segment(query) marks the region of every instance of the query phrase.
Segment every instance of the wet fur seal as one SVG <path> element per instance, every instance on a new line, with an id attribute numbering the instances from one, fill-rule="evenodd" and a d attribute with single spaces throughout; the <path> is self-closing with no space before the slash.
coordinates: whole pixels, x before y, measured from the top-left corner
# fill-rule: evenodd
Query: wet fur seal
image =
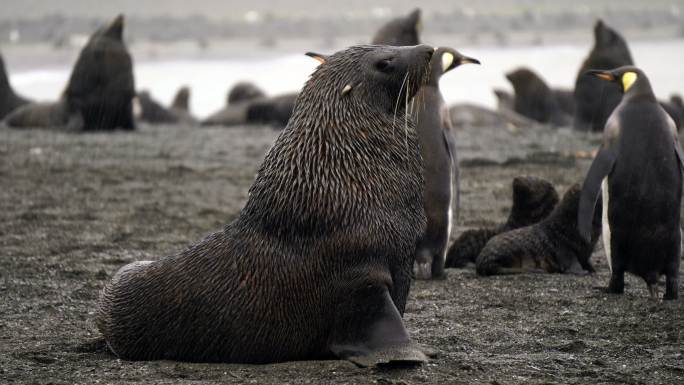
<path id="1" fill-rule="evenodd" d="M 467 57 L 450 48 L 439 47 L 435 51 L 430 62 L 430 74 L 428 80 L 420 89 L 414 98 L 415 112 L 413 113 L 424 163 L 425 194 L 424 205 L 427 218 L 427 228 L 416 248 L 416 279 L 437 279 L 445 277 L 444 264 L 450 233 L 459 208 L 459 170 L 454 132 L 448 109 L 439 88 L 439 81 L 442 75 L 463 64 L 473 63 L 480 64 L 478 60 Z"/>
<path id="2" fill-rule="evenodd" d="M 265 99 L 266 95 L 263 91 L 251 82 L 242 81 L 234 85 L 227 94 L 225 106 L 212 114 L 200 123 L 204 126 L 220 125 L 229 126 L 247 124 L 247 109 L 250 102 L 257 100 Z"/>
<path id="3" fill-rule="evenodd" d="M 497 111 L 469 103 L 460 103 L 449 106 L 449 110 L 452 124 L 455 128 L 476 127 L 502 127 L 511 128 L 530 127 L 538 124 L 538 123 L 513 111 L 512 109 L 507 109 L 503 108 Z"/>
<path id="4" fill-rule="evenodd" d="M 378 44 L 394 46 L 411 46 L 420 44 L 420 34 L 422 30 L 421 14 L 421 10 L 417 8 L 406 16 L 393 19 L 380 28 L 372 40 L 372 44 Z"/>
<path id="5" fill-rule="evenodd" d="M 264 363 L 337 357 L 365 366 L 392 362 L 417 363 L 426 361 L 425 355 L 412 344 L 401 320 L 410 287 L 416 242 L 424 230 L 422 161 L 414 125 L 406 113 L 404 101 L 415 95 L 428 70 L 433 48 L 428 46 L 405 47 L 355 46 L 331 55 L 314 71 L 300 94 L 292 118 L 265 157 L 249 193 L 248 201 L 235 221 L 182 252 L 154 261 L 124 266 L 100 294 L 96 322 L 112 351 L 121 358 L 136 360 L 166 359 L 209 362 Z"/>
<path id="6" fill-rule="evenodd" d="M 512 183 L 512 209 L 506 222 L 496 226 L 464 231 L 453 243 L 449 249 L 446 259 L 446 267 L 452 267 L 461 268 L 470 263 L 475 263 L 477 257 L 490 239 L 499 234 L 534 224 L 544 219 L 552 212 L 559 200 L 559 196 L 553 185 L 549 182 L 539 178 L 528 176 L 515 177 Z"/>
<path id="7" fill-rule="evenodd" d="M 582 64 L 577 75 L 574 94 L 575 104 L 574 128 L 583 131 L 602 131 L 608 118 L 615 107 L 621 102 L 621 92 L 619 86 L 615 84 L 604 82 L 586 74 L 589 69 L 599 69 L 608 70 L 634 64 L 628 45 L 624 38 L 616 31 L 599 19 L 594 26 L 594 45 L 588 56 Z"/>
<path id="8" fill-rule="evenodd" d="M 153 124 L 194 124 L 198 121 L 190 114 L 189 107 L 190 90 L 187 86 L 183 86 L 177 92 L 169 108 L 164 107 L 161 103 L 151 97 L 148 91 L 142 91 L 138 93 L 138 100 L 140 104 L 141 112 L 138 118 L 139 120 Z"/>
<path id="9" fill-rule="evenodd" d="M 246 82 L 244 81 L 236 83 L 227 94 L 226 105 L 231 105 L 243 102 L 263 98 L 267 96 L 261 89 L 251 82 Z"/>
<path id="10" fill-rule="evenodd" d="M 571 120 L 571 115 L 567 114 L 562 108 L 557 96 L 542 78 L 533 71 L 528 68 L 518 68 L 506 74 L 506 78 L 510 81 L 514 89 L 513 106 L 513 110 L 522 115 L 541 123 L 547 123 L 557 126 L 565 126 L 570 124 Z"/>
<path id="11" fill-rule="evenodd" d="M 579 231 L 587 239 L 596 201 L 601 192 L 604 206 L 603 227 L 603 240 L 611 275 L 608 292 L 619 294 L 624 292 L 624 272 L 630 272 L 644 279 L 653 298 L 657 297 L 657 281 L 663 273 L 666 278 L 666 291 L 663 299 L 678 299 L 679 268 L 681 256 L 681 239 L 680 216 L 683 162 L 684 158 L 674 123 L 655 98 L 650 82 L 644 72 L 632 65 L 612 70 L 590 70 L 587 75 L 616 84 L 625 96 L 609 117 L 603 132 L 603 142 L 588 172 L 583 185 L 578 221 Z"/>
<path id="12" fill-rule="evenodd" d="M 29 100 L 15 93 L 9 81 L 9 78 L 2 55 L 0 55 L 0 121 L 11 112 L 17 108 L 30 102 Z"/>
<path id="13" fill-rule="evenodd" d="M 288 93 L 272 97 L 257 99 L 248 102 L 246 110 L 246 122 L 249 124 L 268 124 L 277 128 L 281 128 L 286 126 L 294 110 L 298 95 L 298 93 Z"/>
<path id="14" fill-rule="evenodd" d="M 481 276 L 535 272 L 581 274 L 585 271 L 591 273 L 594 269 L 590 262 L 590 258 L 601 231 L 601 221 L 600 208 L 596 213 L 592 226 L 591 240 L 587 241 L 581 236 L 577 228 L 577 215 L 581 192 L 580 185 L 576 184 L 565 193 L 562 200 L 550 215 L 539 223 L 505 232 L 495 236 L 489 240 L 476 259 L 476 273 Z"/>
<path id="15" fill-rule="evenodd" d="M 108 25 L 95 32 L 81 51 L 72 71 L 68 84 L 59 101 L 55 103 L 30 103 L 18 109 L 7 117 L 7 124 L 12 127 L 65 127 L 84 130 L 108 130 L 118 128 L 130 130 L 135 128 L 133 117 L 133 100 L 135 93 L 132 60 L 123 40 L 123 32 L 124 22 L 123 15 L 119 15 Z"/>

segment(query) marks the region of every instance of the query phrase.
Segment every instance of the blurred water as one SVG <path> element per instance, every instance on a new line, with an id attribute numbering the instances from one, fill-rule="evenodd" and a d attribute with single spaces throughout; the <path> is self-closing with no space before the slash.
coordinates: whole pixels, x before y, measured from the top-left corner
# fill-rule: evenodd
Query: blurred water
<path id="1" fill-rule="evenodd" d="M 137 89 L 149 89 L 153 96 L 165 103 L 169 103 L 179 86 L 188 85 L 192 88 L 191 108 L 195 114 L 203 118 L 224 105 L 227 90 L 238 81 L 251 80 L 270 94 L 299 90 L 318 63 L 303 55 L 292 55 L 279 58 L 216 60 L 186 60 L 135 62 L 135 74 Z M 441 87 L 447 103 L 469 102 L 495 107 L 496 101 L 491 89 L 496 88 L 512 89 L 504 76 L 505 72 L 520 66 L 527 66 L 538 72 L 551 86 L 572 87 L 578 69 L 590 46 L 547 46 L 496 48 L 459 48 L 464 54 L 480 59 L 482 66 L 466 65 L 442 77 Z M 684 60 L 684 39 L 653 42 L 631 42 L 632 53 L 636 62 L 648 75 L 657 95 L 666 99 L 673 92 L 684 92 L 684 72 L 681 67 Z M 22 94 L 38 100 L 55 100 L 64 88 L 70 72 L 69 67 L 14 72 L 11 77 L 12 84 Z"/>

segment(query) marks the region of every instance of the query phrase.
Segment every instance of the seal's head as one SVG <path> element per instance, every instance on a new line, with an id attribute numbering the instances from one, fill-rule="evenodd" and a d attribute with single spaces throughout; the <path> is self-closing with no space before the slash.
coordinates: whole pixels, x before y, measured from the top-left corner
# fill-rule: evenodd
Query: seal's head
<path id="1" fill-rule="evenodd" d="M 539 178 L 528 176 L 514 178 L 513 185 L 513 203 L 508 223 L 517 227 L 530 225 L 538 222 L 549 215 L 559 201 L 558 193 L 550 182 Z"/>
<path id="2" fill-rule="evenodd" d="M 419 35 L 422 30 L 421 11 L 418 7 L 406 16 L 397 18 L 390 21 L 386 24 L 377 32 L 372 41 L 373 44 L 380 44 L 396 46 L 403 46 L 416 45 L 420 43 Z"/>
<path id="3" fill-rule="evenodd" d="M 603 22 L 600 18 L 594 26 L 594 46 L 588 60 L 590 60 L 590 67 L 602 69 L 614 68 L 618 66 L 632 64 L 633 60 L 626 41 L 618 32 Z"/>
<path id="4" fill-rule="evenodd" d="M 172 108 L 178 109 L 180 110 L 189 111 L 190 89 L 188 86 L 184 86 L 179 89 L 174 98 L 172 104 Z"/>
<path id="5" fill-rule="evenodd" d="M 304 86 L 291 120 L 303 120 L 304 115 L 324 115 L 336 121 L 354 119 L 361 110 L 376 113 L 397 115 L 403 113 L 407 104 L 416 93 L 421 85 L 427 82 L 429 63 L 435 49 L 426 45 L 407 47 L 397 47 L 370 45 L 352 47 L 328 56 L 321 56 L 318 60 L 322 62 Z M 316 123 L 326 124 L 325 120 Z"/>
<path id="6" fill-rule="evenodd" d="M 536 89 L 542 88 L 545 89 L 549 89 L 545 82 L 533 71 L 527 68 L 521 67 L 509 72 L 505 75 L 515 90 L 516 95 L 524 95 Z"/>
<path id="7" fill-rule="evenodd" d="M 254 84 L 250 82 L 239 82 L 235 84 L 228 94 L 227 99 L 227 105 L 229 105 L 247 101 L 265 97 L 265 93 L 259 88 Z"/>
<path id="8" fill-rule="evenodd" d="M 119 127 L 129 129 L 134 129 L 132 106 L 132 100 L 135 95 L 135 89 L 132 60 L 123 40 L 124 17 L 120 14 L 109 24 L 101 28 L 94 33 L 80 53 L 72 72 L 70 79 L 64 94 L 71 111 L 78 111 L 83 117 L 85 129 L 109 129 Z"/>

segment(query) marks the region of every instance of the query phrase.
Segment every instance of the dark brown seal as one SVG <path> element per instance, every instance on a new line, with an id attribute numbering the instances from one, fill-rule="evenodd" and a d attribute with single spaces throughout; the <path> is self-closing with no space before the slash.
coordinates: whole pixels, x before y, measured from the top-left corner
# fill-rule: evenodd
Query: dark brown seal
<path id="1" fill-rule="evenodd" d="M 267 95 L 261 89 L 251 82 L 247 82 L 243 81 L 238 83 L 234 85 L 228 93 L 226 101 L 226 105 L 232 105 L 242 102 L 263 98 Z"/>
<path id="2" fill-rule="evenodd" d="M 490 239 L 480 253 L 476 261 L 476 271 L 478 275 L 487 275 L 510 274 L 530 272 L 565 273 L 580 274 L 584 271 L 595 272 L 589 260 L 601 230 L 601 209 L 598 210 L 593 222 L 593 232 L 591 242 L 586 242 L 577 229 L 577 215 L 581 190 L 579 184 L 575 184 L 566 192 L 561 202 L 547 218 L 536 224 L 502 233 Z"/>
<path id="3" fill-rule="evenodd" d="M 10 127 L 66 127 L 85 130 L 134 129 L 133 110 L 132 104 L 135 93 L 132 60 L 123 40 L 124 19 L 120 14 L 112 23 L 96 31 L 81 51 L 72 71 L 68 84 L 60 99 L 55 103 L 28 104 L 19 108 L 7 117 L 6 122 Z"/>
<path id="4" fill-rule="evenodd" d="M 2 55 L 0 55 L 0 120 L 17 108 L 25 104 L 29 103 L 29 100 L 16 94 L 11 86 Z"/>
<path id="5" fill-rule="evenodd" d="M 225 106 L 219 110 L 213 113 L 200 123 L 204 126 L 222 125 L 227 126 L 242 125 L 247 124 L 247 110 L 250 102 L 266 99 L 266 94 L 259 88 L 251 82 L 242 81 L 237 83 L 230 90 L 227 95 Z"/>
<path id="6" fill-rule="evenodd" d="M 446 267 L 464 267 L 469 263 L 475 263 L 477 257 L 490 239 L 498 234 L 536 223 L 548 216 L 559 201 L 559 196 L 552 184 L 545 180 L 533 177 L 515 177 L 512 184 L 512 209 L 506 222 L 497 226 L 478 229 L 468 230 L 461 234 L 451 246 L 447 254 Z"/>
<path id="7" fill-rule="evenodd" d="M 571 115 L 567 114 L 561 107 L 561 101 L 557 99 L 557 95 L 538 74 L 527 68 L 519 68 L 506 74 L 506 78 L 511 82 L 515 93 L 513 101 L 513 108 L 515 112 L 539 122 L 551 124 L 555 126 L 565 126 L 570 124 L 571 120 Z"/>
<path id="8" fill-rule="evenodd" d="M 621 99 L 622 95 L 620 87 L 614 84 L 604 82 L 592 76 L 586 75 L 586 71 L 592 69 L 612 69 L 633 64 L 633 60 L 626 41 L 619 33 L 599 19 L 594 26 L 594 45 L 588 56 L 582 64 L 577 75 L 574 94 L 575 102 L 574 128 L 583 131 L 603 131 L 605 125 L 608 118 Z"/>
<path id="9" fill-rule="evenodd" d="M 197 121 L 190 112 L 189 108 L 190 90 L 187 86 L 183 86 L 177 92 L 169 108 L 164 107 L 161 103 L 151 97 L 148 91 L 142 91 L 137 95 L 141 110 L 138 120 L 154 124 L 195 124 Z"/>
<path id="10" fill-rule="evenodd" d="M 99 301 L 97 324 L 112 351 L 121 358 L 138 360 L 161 359 L 253 363 L 340 357 L 366 366 L 387 362 L 423 362 L 426 356 L 412 345 L 401 320 L 410 286 L 415 245 L 424 228 L 422 161 L 413 124 L 406 117 L 404 102 L 416 93 L 426 75 L 433 48 L 426 46 L 409 47 L 355 46 L 330 56 L 311 76 L 300 95 L 291 120 L 267 154 L 250 189 L 248 201 L 234 222 L 184 251 L 153 262 L 137 263 L 123 267 L 103 290 Z"/>
<path id="11" fill-rule="evenodd" d="M 417 8 L 406 16 L 393 19 L 380 28 L 372 40 L 372 44 L 381 44 L 395 46 L 411 46 L 420 44 L 420 33 L 422 29 L 421 16 L 421 10 Z"/>

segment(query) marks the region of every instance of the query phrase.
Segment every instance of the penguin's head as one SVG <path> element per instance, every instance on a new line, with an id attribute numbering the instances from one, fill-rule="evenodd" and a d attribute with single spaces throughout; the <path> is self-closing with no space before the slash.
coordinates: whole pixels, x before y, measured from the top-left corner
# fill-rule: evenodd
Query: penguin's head
<path id="1" fill-rule="evenodd" d="M 445 73 L 463 64 L 480 64 L 479 60 L 465 56 L 452 48 L 446 47 L 437 47 L 432 57 L 430 65 L 431 65 L 431 80 L 439 80 L 439 77 Z"/>
<path id="2" fill-rule="evenodd" d="M 621 89 L 623 93 L 627 93 L 637 85 L 648 81 L 644 73 L 639 68 L 632 66 L 625 66 L 610 70 L 590 70 L 585 73 L 596 77 L 602 80 L 617 83 L 621 85 Z"/>

